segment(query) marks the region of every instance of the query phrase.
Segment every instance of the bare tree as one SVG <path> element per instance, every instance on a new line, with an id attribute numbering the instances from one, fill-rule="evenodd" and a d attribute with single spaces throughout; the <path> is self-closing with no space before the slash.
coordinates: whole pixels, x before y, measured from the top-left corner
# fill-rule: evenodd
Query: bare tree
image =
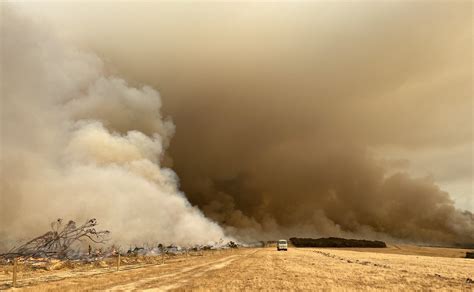
<path id="1" fill-rule="evenodd" d="M 44 234 L 31 240 L 28 242 L 4 254 L 0 254 L 0 257 L 9 258 L 17 256 L 48 257 L 65 258 L 71 250 L 72 245 L 85 240 L 89 240 L 95 243 L 105 243 L 108 239 L 109 230 L 98 231 L 94 228 L 97 224 L 97 219 L 91 219 L 87 221 L 83 225 L 77 226 L 75 221 L 70 220 L 65 226 L 62 219 L 58 219 L 51 223 L 51 230 Z"/>

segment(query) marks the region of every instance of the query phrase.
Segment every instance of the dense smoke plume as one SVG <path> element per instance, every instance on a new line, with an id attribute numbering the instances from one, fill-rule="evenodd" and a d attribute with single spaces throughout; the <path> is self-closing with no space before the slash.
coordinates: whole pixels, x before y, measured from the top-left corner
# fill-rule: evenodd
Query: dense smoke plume
<path id="1" fill-rule="evenodd" d="M 151 84 L 163 94 L 163 109 L 176 123 L 176 133 L 163 160 L 180 176 L 181 187 L 192 204 L 196 204 L 205 214 L 243 239 L 253 239 L 298 236 L 349 236 L 431 243 L 474 243 L 474 226 L 472 192 L 473 137 L 472 104 L 472 6 L 471 1 L 435 2 L 324 2 L 315 3 L 156 3 L 112 4 L 108 3 L 28 5 L 32 15 L 61 29 L 65 37 L 104 58 L 108 70 L 118 72 L 132 82 Z M 111 117 L 105 102 L 93 98 L 78 105 L 67 103 L 76 118 L 104 119 L 99 115 L 104 114 L 115 123 L 104 126 L 122 133 L 132 125 L 147 124 L 140 121 Z M 460 191 L 449 194 L 442 184 Z M 141 129 L 143 133 L 150 135 L 151 129 Z M 130 136 L 120 136 L 122 140 L 130 141 Z M 167 129 L 164 123 L 157 131 Z"/>
<path id="2" fill-rule="evenodd" d="M 174 124 L 160 115 L 161 100 L 157 91 L 147 86 L 137 88 L 129 86 L 126 81 L 105 72 L 101 60 L 94 55 L 83 53 L 62 43 L 43 30 L 35 28 L 35 24 L 23 19 L 8 6 L 2 4 L 1 63 L 2 73 L 1 104 L 1 148 L 0 250 L 11 246 L 20 240 L 29 239 L 49 229 L 47 224 L 58 218 L 73 219 L 79 221 L 97 217 L 102 229 L 109 229 L 112 233 L 113 242 L 128 244 L 150 242 L 189 244 L 199 244 L 225 239 L 223 232 L 219 226 L 205 218 L 199 210 L 191 206 L 185 197 L 177 188 L 177 177 L 173 171 L 160 166 L 160 160 L 174 131 Z"/>

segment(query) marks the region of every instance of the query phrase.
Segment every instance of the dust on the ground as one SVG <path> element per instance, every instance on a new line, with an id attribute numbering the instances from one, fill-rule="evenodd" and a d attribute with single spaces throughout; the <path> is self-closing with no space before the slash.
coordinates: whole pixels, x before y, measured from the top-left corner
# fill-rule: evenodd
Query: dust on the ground
<path id="1" fill-rule="evenodd" d="M 200 289 L 225 290 L 273 290 L 277 289 L 308 290 L 331 288 L 368 290 L 379 289 L 399 290 L 434 289 L 473 289 L 474 285 L 469 279 L 474 279 L 474 260 L 458 257 L 464 250 L 405 246 L 390 246 L 386 249 L 371 249 L 357 250 L 322 248 L 291 248 L 286 252 L 270 248 L 255 248 L 233 249 L 167 258 L 163 265 L 157 256 L 154 261 L 150 259 L 122 266 L 120 271 L 116 272 L 113 263 L 103 267 L 68 267 L 55 271 L 41 271 L 20 273 L 18 283 L 19 289 L 43 291 L 88 290 L 182 290 Z M 1 266 L 0 289 L 8 289 L 11 279 L 11 274 Z"/>

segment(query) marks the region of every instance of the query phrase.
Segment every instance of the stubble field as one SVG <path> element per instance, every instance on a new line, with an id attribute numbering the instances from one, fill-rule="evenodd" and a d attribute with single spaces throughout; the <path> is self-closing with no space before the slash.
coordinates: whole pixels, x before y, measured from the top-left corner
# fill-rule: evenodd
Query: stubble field
<path id="1" fill-rule="evenodd" d="M 322 289 L 393 290 L 418 290 L 422 289 L 445 290 L 472 290 L 474 286 L 474 260 L 461 258 L 466 250 L 407 246 L 390 246 L 385 249 L 343 249 L 315 248 L 291 248 L 286 252 L 282 251 L 278 252 L 273 248 L 258 248 L 238 249 L 181 256 L 166 259 L 164 265 L 161 261 L 145 260 L 140 264 L 123 265 L 118 273 L 112 264 L 102 267 L 85 267 L 65 268 L 53 271 L 42 270 L 19 273 L 18 289 L 42 291 L 88 290 L 153 290 L 157 291 L 168 290 L 308 290 Z M 0 289 L 9 289 L 11 278 L 11 267 L 1 266 Z"/>

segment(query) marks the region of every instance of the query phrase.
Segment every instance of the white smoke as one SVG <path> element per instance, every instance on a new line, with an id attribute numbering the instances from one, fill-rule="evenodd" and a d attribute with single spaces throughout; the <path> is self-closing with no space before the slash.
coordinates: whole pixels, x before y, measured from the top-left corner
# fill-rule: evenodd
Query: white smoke
<path id="1" fill-rule="evenodd" d="M 81 52 L 65 44 L 37 25 L 22 18 L 7 5 L 2 5 L 1 100 L 1 144 L 0 249 L 10 246 L 14 243 L 34 236 L 48 228 L 49 223 L 59 217 L 81 221 L 90 218 L 97 218 L 101 228 L 110 229 L 114 241 L 124 243 L 152 241 L 166 243 L 189 244 L 206 243 L 226 238 L 220 227 L 203 216 L 200 210 L 190 205 L 178 188 L 178 179 L 172 170 L 160 166 L 160 161 L 174 131 L 174 124 L 160 115 L 161 100 L 157 91 L 147 86 L 136 88 L 129 86 L 125 80 L 106 74 L 102 61 L 95 55 Z"/>

